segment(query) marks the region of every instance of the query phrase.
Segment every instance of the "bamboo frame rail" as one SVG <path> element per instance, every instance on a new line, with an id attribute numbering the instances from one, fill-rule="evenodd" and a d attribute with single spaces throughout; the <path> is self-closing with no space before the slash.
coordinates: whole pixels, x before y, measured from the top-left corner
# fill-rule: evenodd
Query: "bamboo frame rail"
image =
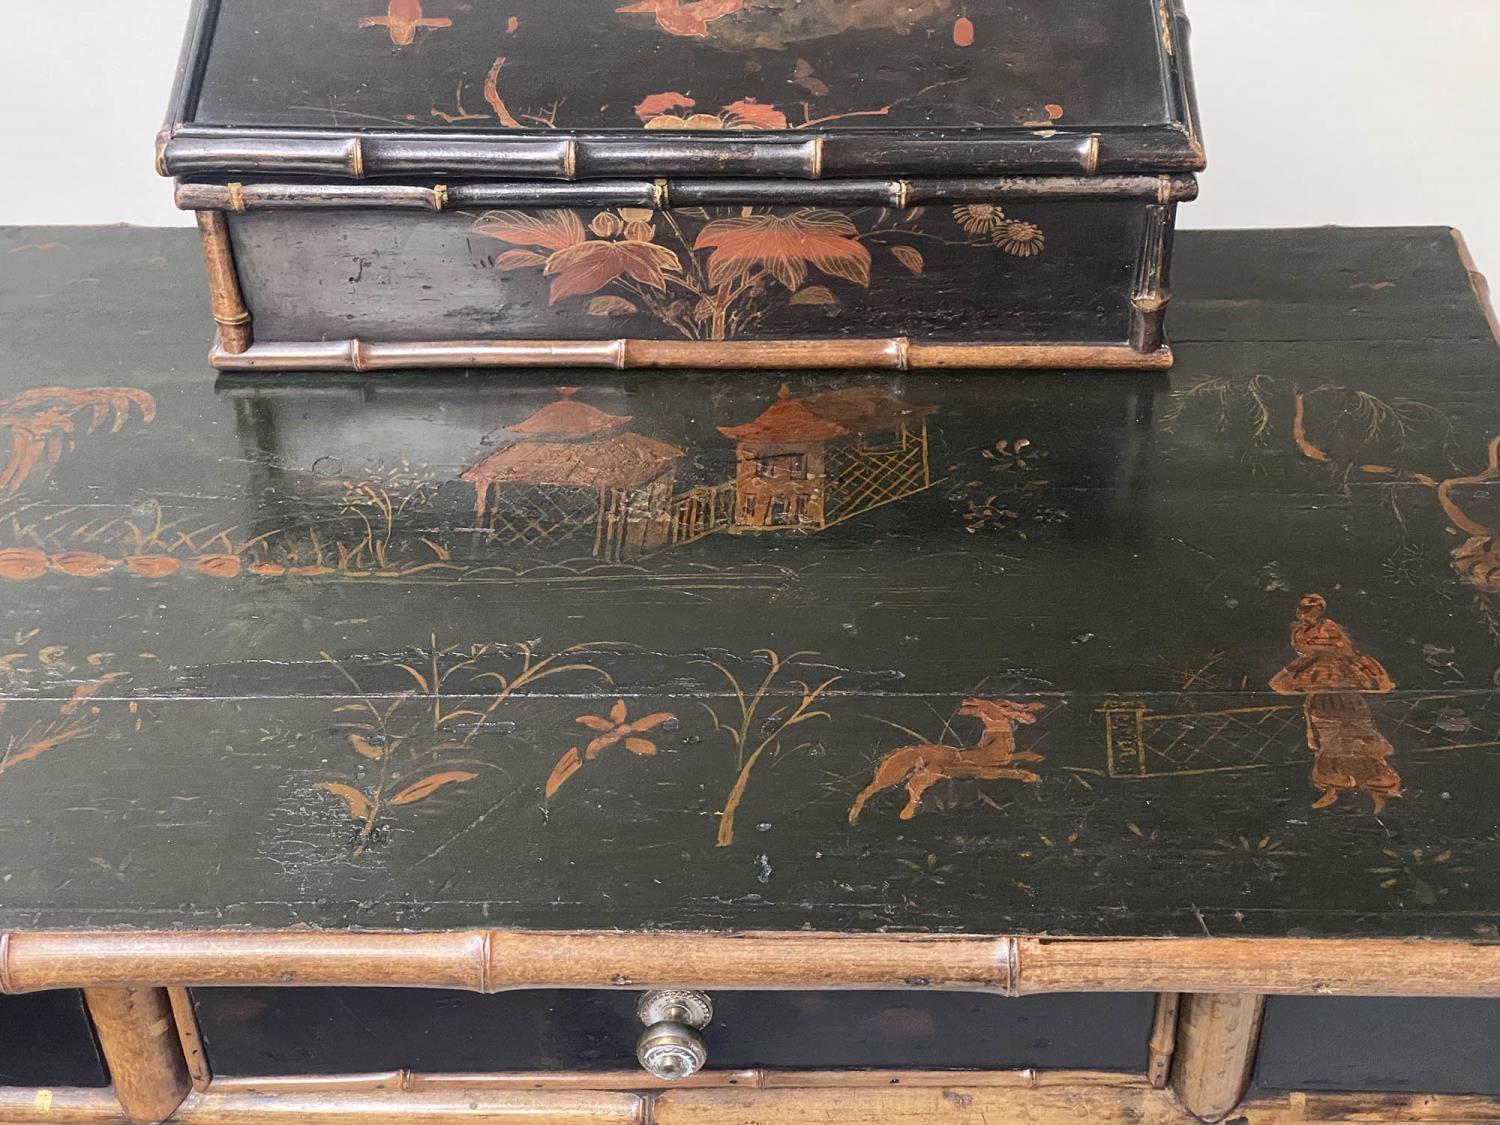
<path id="1" fill-rule="evenodd" d="M 439 931 L 85 931 L 0 933 L 0 993 L 74 987 L 350 985 L 434 987 L 486 992 L 525 988 L 628 988 L 684 986 L 726 989 L 831 988 L 959 990 L 1021 995 L 1068 991 L 1102 991 L 1477 997 L 1500 996 L 1500 942 L 1407 939 L 1193 938 L 1110 939 L 797 932 Z"/>
<path id="2" fill-rule="evenodd" d="M 731 1070 L 702 1070 L 688 1079 L 659 1080 L 640 1069 L 615 1071 L 562 1071 L 470 1073 L 424 1073 L 405 1070 L 366 1074 L 306 1075 L 216 1078 L 206 1089 L 216 1094 L 239 1093 L 386 1092 L 460 1088 L 493 1091 L 547 1091 L 566 1090 L 625 1091 L 738 1088 L 745 1089 L 834 1089 L 955 1087 L 1033 1089 L 1067 1086 L 1136 1087 L 1144 1081 L 1139 1073 L 1074 1069 L 963 1070 L 881 1069 L 778 1070 L 774 1068 L 750 1068 Z"/>
<path id="3" fill-rule="evenodd" d="M 1150 352 L 1140 352 L 1129 344 L 989 344 L 985 343 L 933 344 L 898 337 L 878 339 L 814 339 L 707 341 L 620 338 L 605 340 L 546 340 L 504 339 L 437 342 L 370 342 L 357 339 L 298 342 L 261 342 L 237 350 L 226 341 L 210 352 L 212 366 L 226 370 L 323 371 L 371 371 L 425 368 L 521 367 L 670 368 L 737 368 L 822 369 L 853 367 L 896 370 L 937 369 L 1103 369 L 1166 370 L 1173 365 L 1173 353 L 1165 344 Z"/>
<path id="4" fill-rule="evenodd" d="M 347 1095 L 320 1093 L 264 1095 L 238 1091 L 191 1093 L 171 1120 L 175 1125 L 203 1122 L 261 1125 L 384 1121 L 567 1122 L 678 1125 L 693 1120 L 719 1123 L 753 1113 L 760 1122 L 806 1122 L 817 1110 L 833 1111 L 827 1119 L 844 1123 L 863 1119 L 843 1113 L 846 1106 L 867 1116 L 878 1107 L 880 1125 L 938 1122 L 948 1125 L 1001 1121 L 1018 1125 L 1089 1119 L 1080 1113 L 1092 1110 L 1100 1121 L 1132 1120 L 1144 1125 L 1179 1125 L 1190 1120 L 1168 1092 L 1136 1086 L 1098 1087 L 1067 1085 L 1035 1090 L 958 1085 L 938 1088 L 881 1090 L 749 1089 L 733 1092 L 734 1103 L 725 1102 L 725 1092 L 682 1088 L 660 1095 L 555 1091 L 529 1094 L 457 1088 L 422 1092 L 381 1091 L 364 1094 L 351 1101 Z M 1500 1100 L 1479 1096 L 1378 1093 L 1374 1094 L 1293 1093 L 1257 1093 L 1237 1107 L 1235 1120 L 1246 1125 L 1309 1125 L 1332 1122 L 1358 1122 L 1385 1125 L 1392 1121 L 1442 1123 L 1500 1122 Z M 110 1090 L 0 1088 L 0 1122 L 118 1123 L 124 1120 Z"/>

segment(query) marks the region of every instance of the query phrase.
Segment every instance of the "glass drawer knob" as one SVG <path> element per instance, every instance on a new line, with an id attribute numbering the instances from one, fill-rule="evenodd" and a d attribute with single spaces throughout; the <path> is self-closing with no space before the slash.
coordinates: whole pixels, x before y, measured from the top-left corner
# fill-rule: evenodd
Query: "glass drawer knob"
<path id="1" fill-rule="evenodd" d="M 637 1058 L 644 1069 L 654 1077 L 666 1081 L 677 1081 L 690 1077 L 701 1069 L 707 1060 L 707 1046 L 699 1031 L 712 1020 L 713 1008 L 710 998 L 705 993 L 689 990 L 654 990 L 643 995 L 638 1006 L 638 1015 L 646 1028 L 637 1045 Z"/>

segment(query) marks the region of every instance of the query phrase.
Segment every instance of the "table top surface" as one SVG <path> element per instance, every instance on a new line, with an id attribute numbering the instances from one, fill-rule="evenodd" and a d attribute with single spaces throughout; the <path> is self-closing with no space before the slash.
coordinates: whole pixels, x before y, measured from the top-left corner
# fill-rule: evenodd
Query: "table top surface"
<path id="1" fill-rule="evenodd" d="M 454 376 L 218 378 L 205 367 L 207 307 L 191 231 L 11 228 L 0 233 L 0 700 L 0 928 L 270 928 L 813 929 L 1122 935 L 1495 937 L 1500 919 L 1499 475 L 1500 355 L 1450 231 L 1434 229 L 1183 234 L 1172 324 L 1179 360 L 1171 375 L 541 372 Z"/>

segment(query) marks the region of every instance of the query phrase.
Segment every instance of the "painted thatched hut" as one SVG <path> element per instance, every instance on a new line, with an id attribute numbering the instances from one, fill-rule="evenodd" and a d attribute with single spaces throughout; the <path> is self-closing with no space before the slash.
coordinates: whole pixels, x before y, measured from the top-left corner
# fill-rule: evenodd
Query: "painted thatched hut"
<path id="1" fill-rule="evenodd" d="M 776 401 L 752 422 L 719 430 L 736 443 L 736 493 L 734 530 L 820 529 L 928 487 L 931 483 L 928 459 L 926 419 L 933 408 L 913 405 L 877 387 L 852 387 L 794 398 L 784 384 Z"/>
<path id="2" fill-rule="evenodd" d="M 576 399 L 577 388 L 559 388 L 559 397 L 519 423 L 498 429 L 492 438 L 500 447 L 463 471 L 462 478 L 475 488 L 477 526 L 501 535 L 511 542 L 538 545 L 591 540 L 591 553 L 597 557 L 616 559 L 661 545 L 668 536 L 672 495 L 682 449 L 628 430 L 631 416 L 614 415 Z"/>

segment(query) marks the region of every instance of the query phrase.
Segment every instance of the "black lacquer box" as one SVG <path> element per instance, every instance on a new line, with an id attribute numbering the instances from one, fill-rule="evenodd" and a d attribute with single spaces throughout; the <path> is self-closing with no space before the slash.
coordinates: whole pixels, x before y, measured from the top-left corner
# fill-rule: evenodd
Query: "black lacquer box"
<path id="1" fill-rule="evenodd" d="M 1163 331 L 1176 205 L 1193 197 L 1203 160 L 1186 51 L 1187 23 L 1175 0 L 799 0 L 367 0 L 199 0 L 157 163 L 177 184 L 178 204 L 199 214 L 220 335 L 213 362 L 224 368 L 347 369 L 545 365 L 751 367 L 1167 367 L 1172 359 Z"/>

